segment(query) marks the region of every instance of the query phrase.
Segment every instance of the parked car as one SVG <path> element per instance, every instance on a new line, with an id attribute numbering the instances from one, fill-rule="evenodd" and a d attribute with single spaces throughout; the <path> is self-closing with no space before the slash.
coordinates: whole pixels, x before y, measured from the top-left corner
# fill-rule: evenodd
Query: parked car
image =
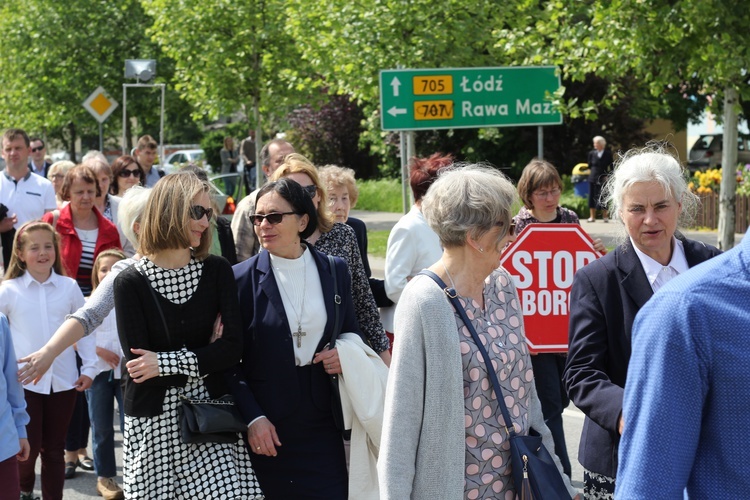
<path id="1" fill-rule="evenodd" d="M 213 171 L 212 167 L 206 163 L 205 157 L 205 153 L 203 149 L 190 149 L 188 150 L 178 150 L 167 156 L 166 160 L 160 165 L 166 173 L 173 173 L 186 165 L 192 163 L 203 168 L 209 173 Z"/>
<path id="2" fill-rule="evenodd" d="M 722 142 L 723 138 L 722 134 L 706 134 L 699 137 L 689 151 L 688 164 L 688 168 L 692 171 L 720 167 L 722 159 Z M 744 134 L 738 134 L 738 145 L 737 164 L 743 164 L 750 163 L 750 135 Z"/>
<path id="3" fill-rule="evenodd" d="M 220 214 L 226 218 L 231 219 L 236 208 L 236 203 L 246 194 L 244 185 L 242 181 L 242 175 L 239 173 L 229 173 L 210 177 L 209 181 L 212 190 L 211 197 L 219 209 Z"/>

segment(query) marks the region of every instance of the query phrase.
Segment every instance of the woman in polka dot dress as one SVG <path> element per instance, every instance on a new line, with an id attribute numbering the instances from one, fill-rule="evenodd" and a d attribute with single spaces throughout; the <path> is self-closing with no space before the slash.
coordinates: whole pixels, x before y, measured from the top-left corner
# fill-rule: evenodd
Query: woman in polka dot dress
<path id="1" fill-rule="evenodd" d="M 142 260 L 116 277 L 114 289 L 119 335 L 126 358 L 128 375 L 124 397 L 125 429 L 123 448 L 124 458 L 124 489 L 126 498 L 151 499 L 194 498 L 217 499 L 247 499 L 261 496 L 242 437 L 238 434 L 236 443 L 228 444 L 210 443 L 186 444 L 180 439 L 178 416 L 179 397 L 183 394 L 190 399 L 218 398 L 228 392 L 222 372 L 238 362 L 242 351 L 238 301 L 231 267 L 224 259 L 208 255 L 210 244 L 209 220 L 212 215 L 208 185 L 191 173 L 179 173 L 165 177 L 154 187 L 143 215 L 140 233 Z M 213 325 L 219 314 L 223 325 L 223 332 L 212 337 Z M 162 314 L 169 330 L 165 331 Z"/>

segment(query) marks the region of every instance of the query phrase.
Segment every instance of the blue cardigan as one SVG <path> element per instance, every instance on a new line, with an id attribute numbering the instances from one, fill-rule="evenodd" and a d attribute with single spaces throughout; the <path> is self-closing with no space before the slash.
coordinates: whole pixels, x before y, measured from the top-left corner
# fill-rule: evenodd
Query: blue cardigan
<path id="1" fill-rule="evenodd" d="M 23 387 L 17 380 L 16 372 L 18 367 L 7 318 L 0 312 L 0 373 L 0 462 L 5 460 L 17 454 L 20 448 L 19 438 L 27 438 L 26 427 L 30 420 L 26 407 Z"/>

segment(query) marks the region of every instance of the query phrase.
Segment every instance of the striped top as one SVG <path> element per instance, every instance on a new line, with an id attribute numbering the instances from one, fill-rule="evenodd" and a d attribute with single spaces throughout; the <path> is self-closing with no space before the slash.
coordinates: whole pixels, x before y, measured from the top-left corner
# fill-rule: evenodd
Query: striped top
<path id="1" fill-rule="evenodd" d="M 92 290 L 91 278 L 94 261 L 94 254 L 96 247 L 96 243 L 98 235 L 98 229 L 86 230 L 75 228 L 77 234 L 82 244 L 82 251 L 81 258 L 77 274 L 75 278 L 80 289 L 84 296 L 87 297 L 91 294 Z"/>

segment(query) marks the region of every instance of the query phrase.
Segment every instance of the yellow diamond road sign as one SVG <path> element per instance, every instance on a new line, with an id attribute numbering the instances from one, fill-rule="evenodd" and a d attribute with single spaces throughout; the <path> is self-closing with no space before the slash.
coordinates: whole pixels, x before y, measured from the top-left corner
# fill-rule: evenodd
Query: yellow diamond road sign
<path id="1" fill-rule="evenodd" d="M 117 101 L 110 97 L 108 93 L 100 85 L 83 103 L 84 108 L 102 124 L 110 115 L 118 105 Z"/>

